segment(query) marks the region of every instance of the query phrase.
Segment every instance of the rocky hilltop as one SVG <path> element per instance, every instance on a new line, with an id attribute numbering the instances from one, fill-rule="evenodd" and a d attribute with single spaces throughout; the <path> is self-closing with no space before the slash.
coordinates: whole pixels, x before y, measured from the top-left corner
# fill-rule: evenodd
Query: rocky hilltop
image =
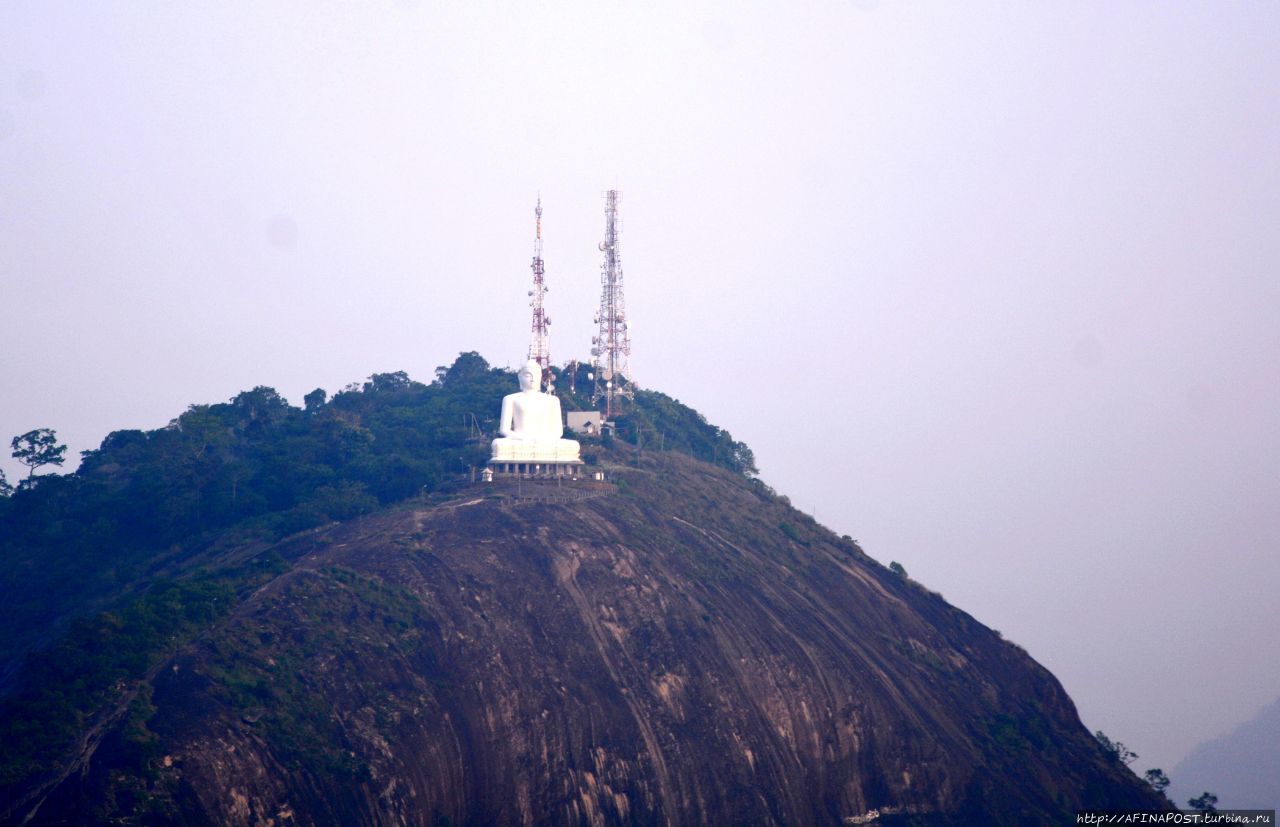
<path id="1" fill-rule="evenodd" d="M 1163 803 L 1095 743 L 1057 680 L 1019 648 L 919 585 L 897 576 L 751 479 L 680 454 L 596 449 L 607 482 L 555 487 L 522 484 L 468 484 L 298 533 L 272 545 L 224 546 L 224 561 L 259 569 L 230 607 L 85 722 L 73 756 L 62 768 L 6 788 L 7 820 L 39 823 L 388 824 L 1064 824 L 1079 807 L 1159 807 Z"/>

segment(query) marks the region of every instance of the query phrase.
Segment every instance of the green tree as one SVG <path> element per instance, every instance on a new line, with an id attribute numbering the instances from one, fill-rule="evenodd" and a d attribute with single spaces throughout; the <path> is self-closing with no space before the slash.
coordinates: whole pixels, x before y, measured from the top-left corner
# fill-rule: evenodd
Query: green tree
<path id="1" fill-rule="evenodd" d="M 1218 797 L 1210 792 L 1205 791 L 1201 796 L 1189 799 L 1188 804 L 1192 809 L 1204 812 L 1216 812 L 1216 804 L 1218 801 Z"/>
<path id="2" fill-rule="evenodd" d="M 908 576 L 905 567 L 897 561 L 891 561 L 889 568 L 891 572 L 901 578 L 906 579 Z"/>
<path id="3" fill-rule="evenodd" d="M 1125 765 L 1130 764 L 1140 756 L 1130 750 L 1121 742 L 1117 741 L 1113 741 L 1103 732 L 1100 730 L 1095 733 L 1095 737 L 1106 753 L 1107 753 L 1114 759 Z"/>
<path id="4" fill-rule="evenodd" d="M 232 440 L 231 430 L 228 426 L 209 405 L 193 405 L 175 421 L 177 429 L 183 438 L 181 445 L 189 463 L 194 463 L 225 450 Z"/>
<path id="5" fill-rule="evenodd" d="M 2 469 L 0 469 L 0 497 L 7 497 L 11 495 L 13 491 L 12 486 L 8 483 L 5 475 Z"/>
<path id="6" fill-rule="evenodd" d="M 1158 793 L 1163 794 L 1170 784 L 1170 780 L 1161 768 L 1153 768 L 1147 770 L 1144 776 L 1144 780 Z"/>
<path id="7" fill-rule="evenodd" d="M 406 372 L 402 371 L 373 374 L 362 388 L 365 393 L 378 392 L 393 392 L 410 388 L 412 383 Z"/>
<path id="8" fill-rule="evenodd" d="M 327 399 L 327 392 L 321 388 L 317 388 L 304 396 L 304 402 L 305 410 L 310 411 L 315 411 L 322 407 L 325 403 Z"/>
<path id="9" fill-rule="evenodd" d="M 473 351 L 461 353 L 452 365 L 446 368 L 442 366 L 436 369 L 437 380 L 444 384 L 452 382 L 459 383 L 476 380 L 486 374 L 490 368 L 486 360 L 477 353 Z"/>
<path id="10" fill-rule="evenodd" d="M 57 444 L 56 432 L 52 429 L 42 428 L 33 430 L 13 438 L 11 442 L 12 456 L 30 468 L 28 479 L 32 478 L 37 468 L 47 465 L 61 466 L 65 461 L 66 446 Z"/>
<path id="11" fill-rule="evenodd" d="M 240 393 L 231 400 L 230 406 L 235 415 L 240 432 L 260 432 L 281 422 L 287 417 L 291 409 L 287 401 L 275 389 L 264 386 L 257 386 L 253 390 Z"/>

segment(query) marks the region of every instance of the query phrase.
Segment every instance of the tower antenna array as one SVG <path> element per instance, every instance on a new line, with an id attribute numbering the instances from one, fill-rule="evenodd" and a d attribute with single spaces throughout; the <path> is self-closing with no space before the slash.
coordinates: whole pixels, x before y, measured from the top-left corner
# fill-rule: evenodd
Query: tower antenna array
<path id="1" fill-rule="evenodd" d="M 633 399 L 632 380 L 629 365 L 630 345 L 623 286 L 623 274 L 620 258 L 618 239 L 619 229 L 617 209 L 621 194 L 616 190 L 610 190 L 605 195 L 606 204 L 605 211 L 606 223 L 605 238 L 598 248 L 605 254 L 601 270 L 602 292 L 600 306 L 595 319 L 599 333 L 591 340 L 594 372 L 593 406 L 603 397 L 605 401 L 605 419 L 611 419 L 618 410 L 620 398 Z"/>
<path id="2" fill-rule="evenodd" d="M 542 384 L 548 388 L 552 382 L 549 342 L 549 328 L 551 320 L 546 313 L 544 305 L 545 294 L 549 291 L 546 285 L 542 248 L 541 225 L 542 210 L 539 196 L 535 209 L 536 225 L 534 252 L 531 268 L 533 273 L 533 288 L 529 292 L 532 311 L 531 341 L 527 358 L 538 362 L 542 369 Z"/>

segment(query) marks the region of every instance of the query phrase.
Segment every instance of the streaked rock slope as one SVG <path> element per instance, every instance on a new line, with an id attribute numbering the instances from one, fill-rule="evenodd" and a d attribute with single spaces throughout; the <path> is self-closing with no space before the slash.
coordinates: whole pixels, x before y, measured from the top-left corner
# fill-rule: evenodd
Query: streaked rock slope
<path id="1" fill-rule="evenodd" d="M 661 454 L 611 471 L 612 483 L 575 502 L 527 501 L 540 489 L 473 486 L 445 504 L 411 504 L 290 538 L 274 550 L 290 564 L 225 620 L 161 667 L 79 771 L 55 788 L 37 812 L 37 823 L 111 818 L 225 824 L 834 824 L 878 810 L 881 824 L 1063 823 L 1077 807 L 1160 807 L 1137 778 L 1101 753 L 1059 683 L 1029 656 L 936 595 L 893 574 L 756 483 L 677 454 Z"/>

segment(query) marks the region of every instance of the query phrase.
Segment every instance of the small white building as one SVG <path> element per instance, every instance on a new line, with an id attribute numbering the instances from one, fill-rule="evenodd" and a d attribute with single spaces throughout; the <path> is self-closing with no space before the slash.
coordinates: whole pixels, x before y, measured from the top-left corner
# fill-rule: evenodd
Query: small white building
<path id="1" fill-rule="evenodd" d="M 575 433 L 593 436 L 600 435 L 603 424 L 603 417 L 600 411 L 568 411 L 567 416 L 567 426 L 570 431 Z"/>

